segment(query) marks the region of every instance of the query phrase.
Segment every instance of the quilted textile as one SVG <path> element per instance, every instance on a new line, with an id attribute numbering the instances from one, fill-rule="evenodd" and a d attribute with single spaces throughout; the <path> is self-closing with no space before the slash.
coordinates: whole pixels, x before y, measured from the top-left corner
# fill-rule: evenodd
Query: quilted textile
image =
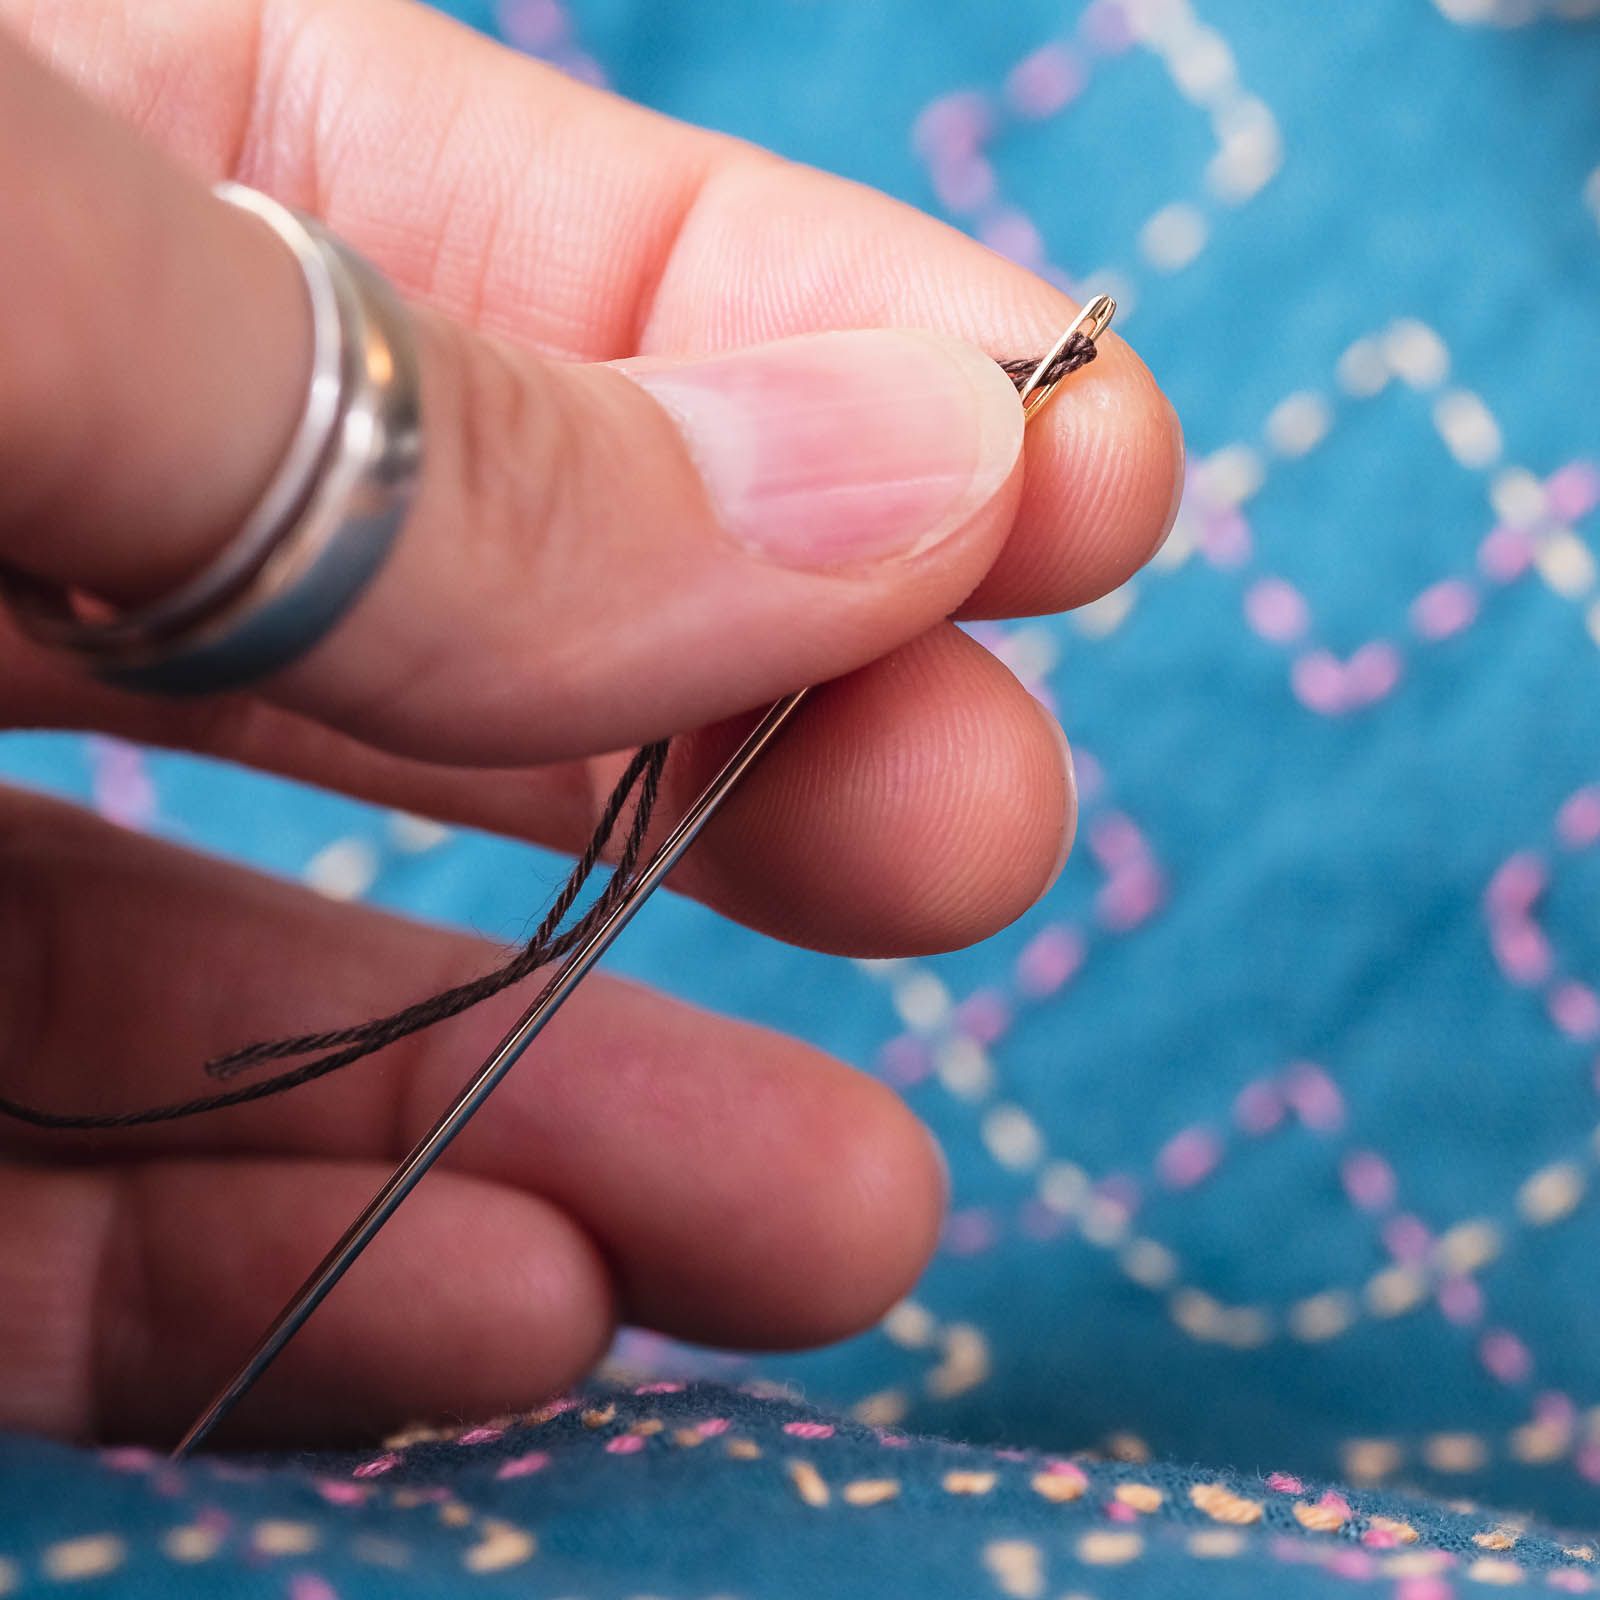
<path id="1" fill-rule="evenodd" d="M 1043 905 L 979 948 L 932 960 L 855 964 L 776 946 L 685 903 L 655 904 L 616 951 L 615 965 L 694 999 L 792 1030 L 893 1082 L 940 1136 L 955 1182 L 942 1250 L 913 1296 L 867 1335 L 817 1355 L 740 1360 L 629 1334 L 619 1352 L 633 1385 L 539 1422 L 497 1423 L 480 1445 L 418 1444 L 369 1478 L 348 1462 L 181 1475 L 14 1439 L 0 1449 L 0 1592 L 99 1582 L 173 1592 L 228 1576 L 238 1595 L 440 1592 L 444 1573 L 541 1595 L 1317 1595 L 1356 1580 L 1411 1600 L 1506 1584 L 1600 1591 L 1594 1549 L 1540 1525 L 1600 1528 L 1600 923 L 1600 662 L 1600 31 L 1571 0 L 1386 0 L 1310 6 L 1249 0 L 1011 0 L 1003 7 L 900 1 L 459 0 L 464 19 L 641 100 L 890 190 L 1077 289 L 1104 289 L 1186 420 L 1191 469 L 1181 521 L 1151 570 L 1082 612 L 977 631 L 1062 718 L 1077 749 L 1084 807 L 1077 854 Z M 15 735 L 0 742 L 0 770 L 178 838 L 389 905 L 514 939 L 550 874 L 531 851 L 262 779 L 102 741 Z M 398 1566 L 357 1553 L 365 1538 L 405 1549 Z M 698 1376 L 733 1387 L 634 1393 Z M 777 1383 L 818 1410 L 745 1392 Z"/>

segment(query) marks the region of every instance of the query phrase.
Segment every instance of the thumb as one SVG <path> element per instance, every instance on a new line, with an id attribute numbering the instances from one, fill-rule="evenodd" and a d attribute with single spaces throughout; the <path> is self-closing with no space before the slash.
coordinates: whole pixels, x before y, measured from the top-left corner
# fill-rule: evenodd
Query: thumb
<path id="1" fill-rule="evenodd" d="M 418 309 L 425 465 L 416 505 L 385 569 L 331 636 L 265 687 L 274 698 L 388 747 L 435 758 L 512 764 L 599 751 L 713 720 L 799 684 L 834 677 L 884 653 L 950 613 L 983 576 L 1010 527 L 1023 419 L 1010 380 L 977 349 L 932 333 L 885 331 L 822 334 L 680 364 L 655 360 L 587 367 L 549 363 Z M 27 355 L 0 377 L 0 560 L 120 603 L 156 596 L 206 565 L 264 487 L 294 428 L 309 372 L 310 312 L 292 255 L 264 225 L 229 208 L 0 40 L 0 165 L 27 149 L 52 151 L 48 184 L 0 183 L 0 228 L 38 242 L 26 263 L 0 266 L 0 331 Z"/>

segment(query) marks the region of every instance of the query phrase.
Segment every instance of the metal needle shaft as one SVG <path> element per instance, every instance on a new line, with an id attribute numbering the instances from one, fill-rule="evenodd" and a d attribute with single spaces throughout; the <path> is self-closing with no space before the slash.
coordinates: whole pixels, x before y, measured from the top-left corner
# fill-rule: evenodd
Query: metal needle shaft
<path id="1" fill-rule="evenodd" d="M 697 798 L 613 910 L 572 954 L 439 1120 L 407 1156 L 277 1316 L 233 1378 L 220 1391 L 175 1447 L 171 1458 L 181 1461 L 203 1442 L 255 1384 L 467 1123 L 687 850 L 729 794 L 806 697 L 802 689 L 775 703 Z M 1020 390 L 1025 416 L 1031 420 L 1059 385 L 1046 375 L 1072 337 L 1081 332 L 1094 342 L 1109 324 L 1116 306 L 1108 295 L 1093 298 L 1043 359 Z"/>
<path id="2" fill-rule="evenodd" d="M 694 802 L 611 913 L 567 959 L 553 979 L 431 1129 L 413 1149 L 284 1307 L 240 1368 L 190 1428 L 173 1450 L 173 1460 L 183 1459 L 201 1443 L 245 1395 L 349 1269 L 402 1202 L 441 1155 L 691 845 L 731 791 L 809 692 L 803 689 L 776 702 Z"/>

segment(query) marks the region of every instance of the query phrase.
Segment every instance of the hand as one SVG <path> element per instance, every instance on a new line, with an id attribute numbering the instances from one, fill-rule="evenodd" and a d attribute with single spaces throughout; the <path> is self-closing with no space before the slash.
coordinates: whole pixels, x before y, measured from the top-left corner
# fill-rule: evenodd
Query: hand
<path id="1" fill-rule="evenodd" d="M 1071 772 L 1056 726 L 1001 665 L 945 619 L 1056 611 L 1107 592 L 1157 549 L 1174 513 L 1182 450 L 1175 418 L 1136 356 L 1114 336 L 1031 433 L 1024 475 L 1016 394 L 990 358 L 1042 351 L 1074 312 L 1062 295 L 942 226 L 873 194 L 592 92 L 398 0 L 0 0 L 0 288 L 0 560 L 124 604 L 159 595 L 207 562 L 262 491 L 303 402 L 308 314 L 295 262 L 267 229 L 207 193 L 226 174 L 318 215 L 387 274 L 417 311 L 429 456 L 416 511 L 378 582 L 322 645 L 249 696 L 171 704 L 99 689 L 0 625 L 0 725 L 90 728 L 215 755 L 404 807 L 569 848 L 583 838 L 627 746 L 687 728 L 662 806 L 670 818 L 739 734 L 738 715 L 798 685 L 827 681 L 674 878 L 675 886 L 777 937 L 849 954 L 919 953 L 978 939 L 1023 911 L 1053 881 L 1073 831 Z M 286 1355 L 239 1423 L 256 1438 L 325 1438 L 441 1411 L 479 1415 L 530 1404 L 584 1372 L 622 1319 L 698 1340 L 756 1346 L 821 1342 L 863 1327 L 907 1288 L 933 1247 L 944 1195 L 936 1153 L 893 1094 L 800 1043 L 602 977 L 594 979 Z M 217 1117 L 87 1140 L 1 1129 L 0 1426 L 117 1437 L 172 1438 L 522 1003 L 511 995 L 321 1086 Z M 357 1020 L 487 968 L 484 944 L 344 905 L 113 829 L 56 803 L 0 798 L 0 1084 L 13 1096 L 65 1109 L 118 1109 L 198 1091 L 197 1062 L 260 1035 Z"/>

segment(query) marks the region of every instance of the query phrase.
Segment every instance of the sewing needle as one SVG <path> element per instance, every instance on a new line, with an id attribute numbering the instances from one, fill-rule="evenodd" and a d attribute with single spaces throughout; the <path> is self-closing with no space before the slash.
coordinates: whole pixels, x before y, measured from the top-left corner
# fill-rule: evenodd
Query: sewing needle
<path id="1" fill-rule="evenodd" d="M 172 1460 L 186 1459 L 250 1390 L 367 1247 L 420 1180 L 440 1157 L 703 830 L 714 814 L 805 699 L 809 691 L 802 688 L 775 703 L 699 795 L 611 911 L 565 961 L 557 973 L 420 1142 L 409 1153 L 273 1321 L 240 1368 L 195 1421 L 172 1451 Z M 1116 303 L 1103 294 L 1090 301 L 1018 391 L 1027 420 L 1035 416 L 1063 380 L 1046 376 L 1072 338 L 1080 332 L 1093 343 L 1110 323 Z"/>

